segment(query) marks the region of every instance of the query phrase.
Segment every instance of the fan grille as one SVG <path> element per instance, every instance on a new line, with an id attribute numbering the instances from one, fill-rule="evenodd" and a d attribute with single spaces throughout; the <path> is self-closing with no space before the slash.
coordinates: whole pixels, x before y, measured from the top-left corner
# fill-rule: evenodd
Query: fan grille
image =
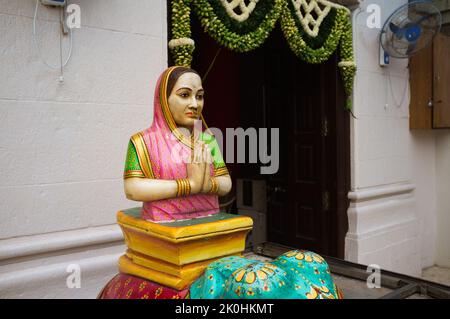
<path id="1" fill-rule="evenodd" d="M 429 2 L 423 1 L 417 1 L 405 5 L 397 9 L 386 21 L 383 27 L 380 37 L 380 41 L 383 48 L 390 56 L 398 58 L 408 58 L 427 46 L 432 41 L 434 37 L 440 30 L 442 19 L 440 12 L 436 7 Z"/>

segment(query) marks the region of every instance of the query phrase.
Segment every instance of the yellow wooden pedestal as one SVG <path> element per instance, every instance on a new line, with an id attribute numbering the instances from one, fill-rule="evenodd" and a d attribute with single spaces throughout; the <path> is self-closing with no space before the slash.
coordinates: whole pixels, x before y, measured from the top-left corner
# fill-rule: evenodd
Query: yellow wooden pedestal
<path id="1" fill-rule="evenodd" d="M 252 228 L 253 223 L 251 218 L 244 216 L 221 213 L 213 216 L 169 223 L 156 223 L 140 219 L 140 208 L 117 212 L 118 223 L 122 229 L 128 249 L 126 254 L 119 259 L 119 268 L 121 272 L 138 276 L 180 290 L 184 289 L 200 276 L 210 262 L 226 256 L 240 254 L 245 248 L 246 235 Z"/>

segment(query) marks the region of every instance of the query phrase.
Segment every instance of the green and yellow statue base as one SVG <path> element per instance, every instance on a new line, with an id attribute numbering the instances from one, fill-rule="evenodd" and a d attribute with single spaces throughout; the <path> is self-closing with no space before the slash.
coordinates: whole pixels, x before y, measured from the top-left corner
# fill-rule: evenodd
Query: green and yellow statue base
<path id="1" fill-rule="evenodd" d="M 188 220 L 165 223 L 157 223 L 140 219 L 140 208 L 136 208 L 117 212 L 118 223 L 123 232 L 128 251 L 119 260 L 119 272 L 137 276 L 179 290 L 185 289 L 204 272 L 205 268 L 212 262 L 222 257 L 241 254 L 244 250 L 246 235 L 252 228 L 253 223 L 250 217 L 221 213 L 212 216 Z"/>
<path id="2" fill-rule="evenodd" d="M 125 241 L 128 248 L 124 255 L 119 258 L 119 274 L 105 287 L 99 297 L 107 299 L 112 298 L 153 298 L 238 299 L 272 299 L 276 298 L 289 299 L 340 299 L 343 295 L 333 282 L 328 265 L 320 255 L 307 251 L 294 250 L 284 254 L 270 262 L 263 262 L 242 257 L 247 234 L 251 231 L 253 223 L 250 217 L 221 213 L 211 216 L 187 220 L 163 223 L 157 223 L 141 219 L 141 208 L 118 211 L 117 218 L 124 235 Z"/>

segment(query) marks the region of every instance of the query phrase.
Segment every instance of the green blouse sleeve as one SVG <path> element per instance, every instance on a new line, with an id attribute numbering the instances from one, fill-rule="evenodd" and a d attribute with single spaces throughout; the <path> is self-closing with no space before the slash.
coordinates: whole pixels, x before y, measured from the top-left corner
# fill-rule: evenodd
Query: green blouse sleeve
<path id="1" fill-rule="evenodd" d="M 215 138 L 209 134 L 203 133 L 202 136 L 202 140 L 208 145 L 211 150 L 211 155 L 213 159 L 214 171 L 214 176 L 230 175 L 226 167 L 226 165 L 221 153 L 220 148 Z"/>
<path id="2" fill-rule="evenodd" d="M 145 176 L 141 168 L 136 150 L 132 142 L 130 141 L 128 145 L 128 148 L 126 157 L 124 175 L 124 179 L 132 177 L 139 177 L 144 178 Z"/>

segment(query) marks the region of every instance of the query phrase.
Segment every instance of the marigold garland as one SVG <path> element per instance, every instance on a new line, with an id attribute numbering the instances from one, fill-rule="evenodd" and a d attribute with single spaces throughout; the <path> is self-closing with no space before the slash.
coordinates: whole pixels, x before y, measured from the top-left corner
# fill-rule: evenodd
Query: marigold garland
<path id="1" fill-rule="evenodd" d="M 170 46 L 176 65 L 190 66 L 195 45 L 191 41 L 190 16 L 191 8 L 195 11 L 205 31 L 221 45 L 237 52 L 246 52 L 258 48 L 267 38 L 279 19 L 283 33 L 292 51 L 300 58 L 309 63 L 321 63 L 325 61 L 339 48 L 341 61 L 339 65 L 343 79 L 345 91 L 348 96 L 346 108 L 351 109 L 350 101 L 356 69 L 354 61 L 352 38 L 352 27 L 348 9 L 339 5 L 329 4 L 330 10 L 324 18 L 317 35 L 312 36 L 306 32 L 295 11 L 292 0 L 260 0 L 246 21 L 240 22 L 229 17 L 227 12 L 219 0 L 172 0 L 172 38 Z M 326 1 L 321 1 L 322 6 Z"/>

